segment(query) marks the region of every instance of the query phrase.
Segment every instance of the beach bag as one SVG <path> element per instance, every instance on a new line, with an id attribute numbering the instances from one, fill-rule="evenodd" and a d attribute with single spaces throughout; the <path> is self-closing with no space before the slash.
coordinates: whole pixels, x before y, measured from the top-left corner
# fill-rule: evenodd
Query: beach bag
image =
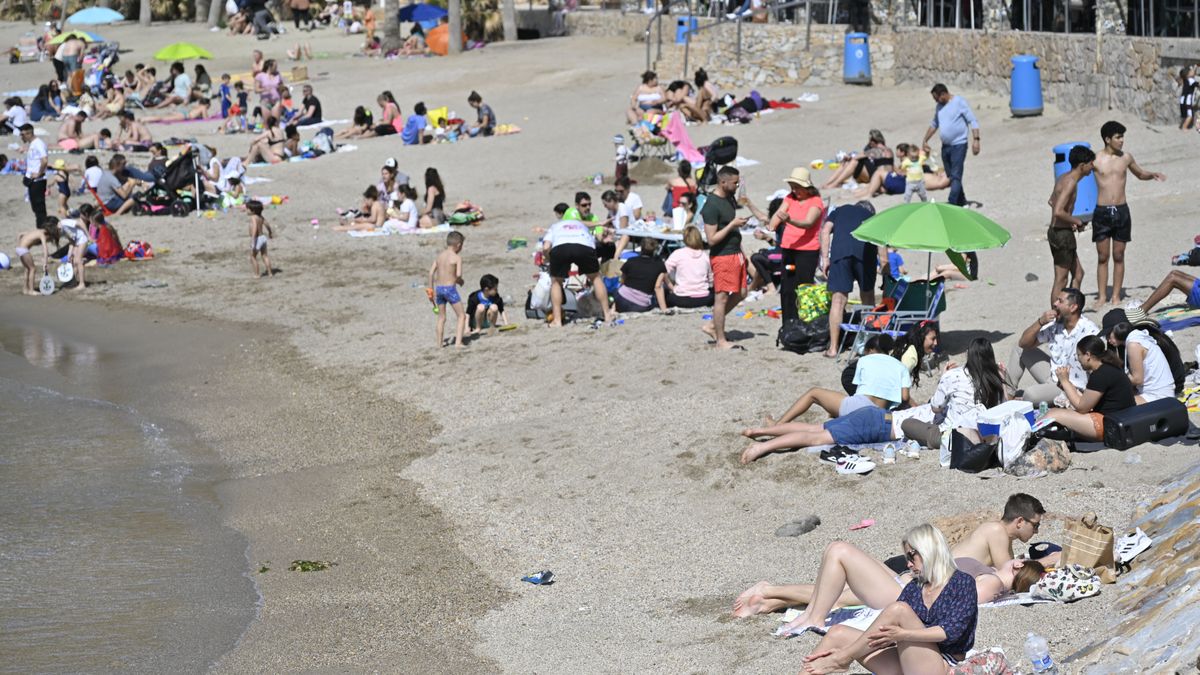
<path id="1" fill-rule="evenodd" d="M 102 265 L 110 264 L 119 260 L 123 257 L 123 250 L 120 242 L 115 230 L 110 225 L 101 225 L 97 234 L 97 262 Z"/>
<path id="2" fill-rule="evenodd" d="M 1030 588 L 1031 595 L 1036 598 L 1048 599 L 1064 603 L 1071 602 L 1099 594 L 1101 587 L 1101 578 L 1085 565 L 1064 563 L 1062 566 L 1046 574 Z"/>
<path id="3" fill-rule="evenodd" d="M 826 349 L 829 343 L 829 337 L 828 322 L 822 319 L 811 321 L 794 321 L 786 323 L 778 330 L 776 343 L 777 347 L 799 354 L 803 354 Z"/>
<path id="4" fill-rule="evenodd" d="M 542 271 L 537 282 L 531 291 L 528 305 L 529 309 L 547 311 L 551 309 L 551 289 L 553 281 L 548 273 Z"/>
<path id="5" fill-rule="evenodd" d="M 1022 414 L 1014 414 L 1003 419 L 1000 425 L 999 442 L 998 447 L 999 459 L 1001 466 L 1007 467 L 1023 455 L 1027 446 L 1032 430 L 1027 418 Z"/>
<path id="6" fill-rule="evenodd" d="M 313 138 L 310 146 L 313 151 L 319 155 L 332 153 L 336 150 L 332 139 L 334 134 L 333 130 L 329 127 L 322 127 Z"/>
<path id="7" fill-rule="evenodd" d="M 702 150 L 707 165 L 719 166 L 729 164 L 736 160 L 738 152 L 738 143 L 736 139 L 730 136 L 726 136 L 717 138 L 708 146 Z"/>
<path id="8" fill-rule="evenodd" d="M 1030 448 L 1009 463 L 1004 463 L 1004 469 L 1005 473 L 1019 477 L 1037 475 L 1045 473 L 1061 473 L 1070 467 L 1071 445 L 1068 441 L 1031 437 L 1026 441 Z"/>
<path id="9" fill-rule="evenodd" d="M 1066 529 L 1066 541 L 1061 554 L 1061 565 L 1066 566 L 1072 564 L 1077 564 L 1090 568 L 1110 568 L 1115 565 L 1114 550 L 1114 534 L 1111 528 L 1099 524 L 1095 513 L 1088 513 L 1080 519 L 1068 522 Z"/>
<path id="10" fill-rule="evenodd" d="M 997 457 L 997 444 L 985 442 L 973 443 L 965 436 L 954 429 L 951 433 L 951 460 L 949 468 L 969 473 L 977 473 L 999 465 Z"/>
<path id="11" fill-rule="evenodd" d="M 826 286 L 822 284 L 800 284 L 796 289 L 798 316 L 802 322 L 811 322 L 828 315 L 831 298 Z"/>

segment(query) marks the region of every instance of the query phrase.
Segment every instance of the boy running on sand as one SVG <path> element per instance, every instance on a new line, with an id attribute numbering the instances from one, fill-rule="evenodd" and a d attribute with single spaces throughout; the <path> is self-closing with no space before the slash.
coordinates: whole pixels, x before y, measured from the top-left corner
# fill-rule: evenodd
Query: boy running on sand
<path id="1" fill-rule="evenodd" d="M 35 281 L 35 275 L 36 267 L 31 253 L 30 248 L 38 244 L 42 245 L 42 274 L 48 274 L 49 243 L 52 239 L 56 247 L 60 234 L 58 228 L 58 219 L 52 216 L 47 216 L 43 222 L 42 227 L 20 234 L 14 253 L 20 260 L 25 270 L 24 294 L 34 296 L 39 295 Z"/>
<path id="2" fill-rule="evenodd" d="M 1095 178 L 1098 190 L 1097 204 L 1092 221 L 1092 240 L 1096 245 L 1098 257 L 1097 272 L 1098 294 L 1097 311 L 1111 299 L 1115 305 L 1120 302 L 1124 273 L 1124 256 L 1126 245 L 1131 239 L 1131 219 L 1126 197 L 1127 172 L 1144 181 L 1149 180 L 1166 181 L 1165 174 L 1143 170 L 1129 153 L 1123 151 L 1126 127 L 1115 121 L 1108 121 L 1101 127 L 1101 135 L 1106 147 L 1098 154 L 1094 163 Z M 1111 255 L 1113 262 L 1112 289 L 1108 294 L 1108 262 Z"/>
<path id="3" fill-rule="evenodd" d="M 430 269 L 429 278 L 429 285 L 432 290 L 431 300 L 437 311 L 436 334 L 439 347 L 445 346 L 443 339 L 446 316 L 445 305 L 450 305 L 454 310 L 456 317 L 456 333 L 455 346 L 460 349 L 464 344 L 463 340 L 467 322 L 467 317 L 463 307 L 457 286 L 463 284 L 461 252 L 465 239 L 461 232 L 453 231 L 446 236 L 446 248 L 438 255 Z"/>
<path id="4" fill-rule="evenodd" d="M 263 206 L 261 202 L 253 200 L 246 203 L 246 208 L 250 215 L 250 225 L 249 230 L 252 246 L 250 254 L 255 278 L 261 278 L 258 259 L 260 255 L 266 268 L 266 276 L 273 276 L 273 270 L 268 255 L 268 240 L 273 237 L 273 231 L 263 216 Z"/>
<path id="5" fill-rule="evenodd" d="M 1086 224 L 1072 214 L 1076 197 L 1078 182 L 1092 172 L 1095 155 L 1090 149 L 1082 146 L 1074 146 L 1069 153 L 1070 170 L 1057 179 L 1048 203 L 1053 210 L 1047 237 L 1052 255 L 1054 278 L 1050 304 L 1067 285 L 1067 276 L 1071 277 L 1070 287 L 1079 289 L 1084 273 L 1077 251 L 1076 233 L 1082 231 Z"/>

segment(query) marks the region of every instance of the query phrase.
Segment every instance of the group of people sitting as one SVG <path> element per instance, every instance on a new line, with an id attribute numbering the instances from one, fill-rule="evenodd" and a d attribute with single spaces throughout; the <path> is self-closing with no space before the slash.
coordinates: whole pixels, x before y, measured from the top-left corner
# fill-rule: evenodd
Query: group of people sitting
<path id="1" fill-rule="evenodd" d="M 830 444 L 853 446 L 908 439 L 935 450 L 943 448 L 953 430 L 975 443 L 982 441 L 978 432 L 979 414 L 1009 399 L 1022 399 L 1036 405 L 1047 403 L 1049 417 L 1083 441 L 1104 441 L 1104 417 L 1147 402 L 1175 396 L 1182 390 L 1185 373 L 1177 346 L 1140 309 L 1112 310 L 1105 315 L 1101 327 L 1082 315 L 1084 299 L 1080 290 L 1069 288 L 1060 293 L 1053 306 L 1023 331 L 1006 367 L 997 363 L 990 341 L 979 337 L 970 342 L 964 366 L 947 365 L 930 400 L 921 406 L 912 398 L 911 383 L 916 370 L 903 361 L 903 355 L 887 335 L 871 336 L 849 382 L 844 382 L 847 394 L 823 388 L 811 388 L 778 420 L 768 417 L 762 427 L 745 429 L 744 436 L 760 440 L 742 451 L 742 463 L 750 463 L 772 452 Z M 937 346 L 935 323 L 916 326 L 917 338 L 907 341 L 919 358 Z M 824 409 L 831 418 L 822 424 L 791 422 L 815 405 Z M 1032 382 L 1021 389 L 1026 374 Z"/>
<path id="2" fill-rule="evenodd" d="M 868 141 L 862 152 L 843 157 L 840 165 L 821 187 L 827 189 L 846 187 L 854 190 L 853 196 L 857 199 L 867 199 L 881 194 L 904 195 L 907 203 L 915 193 L 924 201 L 928 200 L 927 191 L 949 189 L 949 179 L 944 170 L 936 166 L 930 157 L 925 156 L 919 144 L 899 143 L 894 150 L 888 146 L 881 131 L 872 128 L 869 133 Z"/>
<path id="3" fill-rule="evenodd" d="M 739 595 L 732 609 L 737 619 L 805 605 L 804 611 L 776 633 L 788 637 L 811 631 L 822 636 L 818 646 L 805 658 L 802 672 L 816 674 L 844 672 L 856 662 L 871 672 L 944 674 L 964 660 L 974 644 L 980 606 L 1012 593 L 1026 593 L 1058 559 L 1058 552 L 1029 550 L 1049 553 L 1037 559 L 1013 557 L 1012 541 L 1027 543 L 1039 532 L 1045 510 L 1038 498 L 1020 492 L 1009 496 L 1000 519 L 981 523 L 962 541 L 951 547 L 940 529 L 926 523 L 910 529 L 901 540 L 901 554 L 880 562 L 852 544 L 838 540 L 825 549 L 813 583 L 777 585 L 762 580 Z M 879 612 L 866 630 L 826 622 L 834 608 L 861 604 Z"/>
<path id="4" fill-rule="evenodd" d="M 411 114 L 407 118 L 402 115 L 400 107 L 391 91 L 384 90 L 376 99 L 381 114 L 377 119 L 370 110 L 363 106 L 356 107 L 350 127 L 337 133 L 338 139 L 367 138 L 381 136 L 399 135 L 404 145 L 418 145 L 439 142 L 452 142 L 462 138 L 484 137 L 494 135 L 497 125 L 495 113 L 478 92 L 471 91 L 466 101 L 477 112 L 476 122 L 468 122 L 449 113 L 431 118 L 430 112 L 423 102 L 415 103 Z"/>
<path id="5" fill-rule="evenodd" d="M 409 231 L 436 227 L 449 222 L 445 206 L 445 188 L 438 170 L 429 166 L 424 173 L 425 186 L 422 207 L 417 205 L 418 194 L 416 188 L 411 185 L 409 176 L 399 170 L 399 164 L 395 158 L 388 158 L 380 170 L 380 179 L 376 184 L 368 185 L 362 195 L 363 200 L 359 208 L 340 212 L 341 222 L 334 227 L 335 231 L 363 231 L 382 230 Z M 474 208 L 469 203 L 456 205 L 455 210 L 462 208 Z"/>

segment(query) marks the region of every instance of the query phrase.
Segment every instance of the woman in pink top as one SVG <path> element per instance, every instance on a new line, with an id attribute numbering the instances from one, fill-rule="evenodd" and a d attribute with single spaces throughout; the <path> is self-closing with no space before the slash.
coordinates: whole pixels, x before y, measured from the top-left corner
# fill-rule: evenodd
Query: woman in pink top
<path id="1" fill-rule="evenodd" d="M 378 124 L 372 129 L 362 135 L 362 137 L 383 136 L 397 134 L 405 123 L 398 104 L 395 100 L 394 95 L 388 90 L 384 90 L 377 98 L 377 103 L 380 107 L 381 111 Z"/>
<path id="2" fill-rule="evenodd" d="M 771 219 L 770 229 L 779 233 L 783 268 L 780 281 L 782 319 L 784 324 L 798 320 L 796 290 L 798 285 L 815 283 L 815 272 L 819 263 L 820 249 L 820 233 L 825 215 L 825 208 L 817 188 L 813 185 L 808 168 L 795 168 L 786 180 L 791 190 Z"/>
<path id="3" fill-rule="evenodd" d="M 275 59 L 269 59 L 263 62 L 263 70 L 254 76 L 255 91 L 260 97 L 260 103 L 262 107 L 264 116 L 272 113 L 280 101 L 279 88 L 283 83 L 282 78 L 278 71 Z"/>
<path id="4" fill-rule="evenodd" d="M 684 231 L 683 239 L 686 246 L 671 253 L 666 262 L 667 275 L 667 302 L 670 307 L 688 308 L 707 307 L 712 306 L 714 298 L 712 287 L 712 272 L 708 253 L 704 249 L 704 242 L 697 227 L 689 225 Z"/>

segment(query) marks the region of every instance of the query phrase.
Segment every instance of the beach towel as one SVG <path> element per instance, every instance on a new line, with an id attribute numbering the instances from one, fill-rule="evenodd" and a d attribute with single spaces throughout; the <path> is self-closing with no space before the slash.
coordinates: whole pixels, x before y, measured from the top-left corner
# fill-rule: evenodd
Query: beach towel
<path id="1" fill-rule="evenodd" d="M 798 109 L 802 106 L 793 102 L 778 100 L 771 100 L 768 102 L 771 109 Z"/>
<path id="2" fill-rule="evenodd" d="M 216 121 L 224 119 L 219 114 L 214 116 L 200 118 L 177 120 L 144 119 L 147 124 L 177 124 L 195 122 L 205 122 Z"/>
<path id="3" fill-rule="evenodd" d="M 672 113 L 666 125 L 660 134 L 674 144 L 678 153 L 685 159 L 695 165 L 703 164 L 704 157 L 694 145 L 688 134 L 683 120 L 683 116 L 677 113 Z"/>
<path id="4" fill-rule="evenodd" d="M 299 130 L 305 130 L 329 126 L 348 124 L 352 120 L 346 119 L 339 119 L 335 120 L 323 120 L 323 121 L 307 125 L 299 126 L 296 128 Z"/>
<path id="5" fill-rule="evenodd" d="M 402 229 L 398 227 L 389 227 L 386 222 L 383 228 L 367 231 L 350 231 L 346 234 L 356 238 L 387 236 L 394 234 L 399 235 L 415 235 L 445 233 L 451 231 L 452 227 L 448 224 L 444 224 L 429 228 L 423 229 L 419 228 L 415 229 Z M 387 222 L 399 223 L 399 221 L 394 219 Z"/>
<path id="6" fill-rule="evenodd" d="M 1163 331 L 1170 331 L 1193 326 L 1200 325 L 1200 309 L 1194 308 L 1184 305 L 1180 305 L 1162 309 L 1151 314 L 1150 318 L 1158 321 Z"/>

